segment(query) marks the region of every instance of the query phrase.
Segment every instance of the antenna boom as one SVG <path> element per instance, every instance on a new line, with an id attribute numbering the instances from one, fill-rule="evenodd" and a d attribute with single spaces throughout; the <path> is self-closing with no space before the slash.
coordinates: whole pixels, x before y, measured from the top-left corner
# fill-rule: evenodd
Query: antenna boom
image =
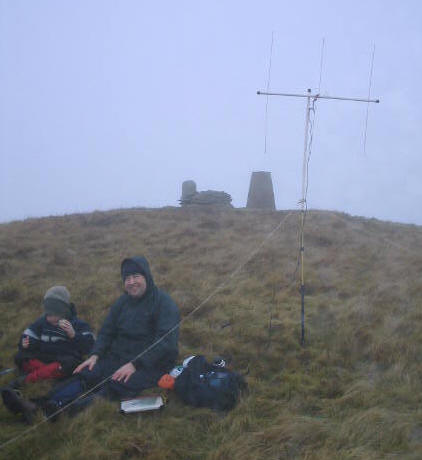
<path id="1" fill-rule="evenodd" d="M 320 99 L 329 99 L 342 100 L 362 102 L 367 102 L 378 103 L 381 101 L 378 99 L 369 99 L 355 98 L 351 98 L 332 96 L 325 96 L 318 94 L 311 94 L 309 93 L 305 94 L 283 93 L 279 93 L 267 92 L 257 91 L 257 95 L 277 96 L 298 97 L 307 98 L 309 97 L 315 100 Z"/>

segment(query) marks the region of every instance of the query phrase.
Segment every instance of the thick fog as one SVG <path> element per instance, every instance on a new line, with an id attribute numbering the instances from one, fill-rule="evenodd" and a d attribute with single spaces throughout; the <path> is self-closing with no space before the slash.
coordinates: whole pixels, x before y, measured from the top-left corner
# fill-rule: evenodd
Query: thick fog
<path id="1" fill-rule="evenodd" d="M 126 207 L 177 206 L 183 180 L 195 179 L 199 190 L 223 190 L 232 195 L 235 207 L 245 207 L 251 171 L 271 170 L 278 209 L 295 209 L 300 198 L 306 99 L 269 97 L 266 126 L 266 98 L 255 93 L 267 87 L 271 39 L 274 35 L 270 90 L 278 92 L 305 93 L 308 87 L 317 92 L 321 76 L 320 94 L 367 98 L 372 52 L 375 43 L 371 96 L 382 101 L 369 107 L 366 148 L 364 142 L 367 103 L 326 100 L 317 101 L 309 177 L 308 207 L 343 211 L 348 213 L 396 221 L 422 224 L 421 140 L 422 108 L 419 85 L 422 80 L 422 51 L 421 4 L 418 0 L 401 2 L 387 0 L 343 2 L 325 1 L 165 1 L 161 2 L 98 0 L 55 1 L 0 0 L 0 221 Z M 325 41 L 322 74 L 320 68 L 323 37 Z M 265 131 L 267 135 L 267 150 L 264 154 Z"/>

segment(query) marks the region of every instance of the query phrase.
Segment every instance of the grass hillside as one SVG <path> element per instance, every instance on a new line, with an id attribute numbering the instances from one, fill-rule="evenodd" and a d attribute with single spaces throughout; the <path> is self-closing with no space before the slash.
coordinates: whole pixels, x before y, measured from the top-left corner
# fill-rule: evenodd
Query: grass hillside
<path id="1" fill-rule="evenodd" d="M 35 219 L 0 225 L 0 361 L 5 368 L 12 365 L 17 342 L 22 330 L 42 313 L 41 301 L 46 288 L 62 283 L 69 288 L 81 318 L 88 320 L 97 331 L 112 301 L 121 293 L 120 262 L 126 256 L 143 254 L 149 259 L 156 284 L 170 293 L 179 306 L 184 320 L 180 336 L 180 358 L 201 353 L 210 358 L 222 354 L 236 370 L 248 370 L 249 393 L 227 416 L 205 409 L 196 409 L 183 405 L 172 392 L 168 393 L 168 403 L 160 413 L 121 416 L 115 403 L 101 401 L 76 418 L 62 417 L 57 423 L 44 423 L 26 435 L 0 449 L 0 459 L 127 459 L 132 458 L 198 460 L 349 459 L 422 458 L 422 227 L 359 218 L 332 212 L 310 212 L 307 217 L 305 240 L 306 306 L 306 346 L 300 347 L 300 301 L 297 267 L 298 245 L 298 213 L 237 210 L 163 208 L 155 210 L 135 209 Z M 0 445 L 22 434 L 28 427 L 0 406 Z M 28 396 L 45 390 L 45 385 L 23 389 Z M 194 315 L 188 314 L 211 295 L 210 299 Z M 1 377 L 0 385 L 11 379 L 10 375 Z M 264 240 L 281 221 L 279 229 Z"/>

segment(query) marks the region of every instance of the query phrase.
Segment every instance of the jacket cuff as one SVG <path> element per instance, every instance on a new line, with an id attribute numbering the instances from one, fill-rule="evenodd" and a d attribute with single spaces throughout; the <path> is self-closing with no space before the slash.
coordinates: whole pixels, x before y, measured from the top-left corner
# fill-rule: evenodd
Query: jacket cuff
<path id="1" fill-rule="evenodd" d="M 143 362 L 142 358 L 139 358 L 132 361 L 131 362 L 137 371 L 138 370 L 139 370 L 146 367 L 144 362 Z"/>

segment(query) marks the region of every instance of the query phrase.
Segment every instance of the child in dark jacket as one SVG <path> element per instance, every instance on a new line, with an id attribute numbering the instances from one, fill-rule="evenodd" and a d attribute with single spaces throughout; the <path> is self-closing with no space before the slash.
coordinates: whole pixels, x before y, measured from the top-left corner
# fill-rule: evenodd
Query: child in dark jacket
<path id="1" fill-rule="evenodd" d="M 19 382 L 31 383 L 45 379 L 56 379 L 70 376 L 75 368 L 90 351 L 94 343 L 94 336 L 89 324 L 77 318 L 75 306 L 70 301 L 70 294 L 65 286 L 54 286 L 47 290 L 43 300 L 44 310 L 44 315 L 38 319 L 23 332 L 19 344 L 19 351 L 15 357 L 15 361 L 20 371 L 24 374 Z"/>

